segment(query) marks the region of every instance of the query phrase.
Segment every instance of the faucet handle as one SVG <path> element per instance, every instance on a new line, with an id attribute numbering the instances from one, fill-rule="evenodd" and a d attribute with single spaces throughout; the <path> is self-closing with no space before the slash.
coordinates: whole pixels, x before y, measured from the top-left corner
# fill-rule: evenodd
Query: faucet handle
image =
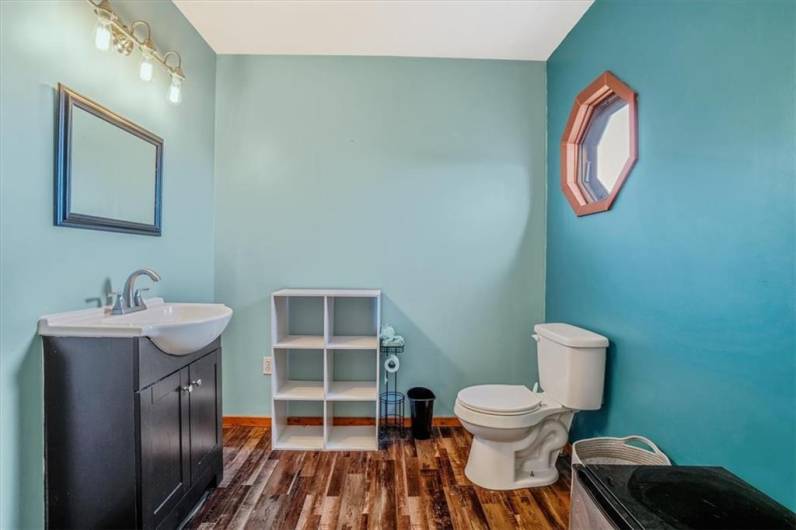
<path id="1" fill-rule="evenodd" d="M 111 315 L 119 315 L 124 313 L 123 301 L 123 297 L 120 292 L 112 291 L 108 293 L 108 297 L 112 300 L 112 304 Z"/>
<path id="2" fill-rule="evenodd" d="M 133 305 L 137 307 L 141 307 L 145 305 L 144 302 L 142 293 L 151 290 L 148 288 L 141 288 L 136 290 L 134 294 Z"/>

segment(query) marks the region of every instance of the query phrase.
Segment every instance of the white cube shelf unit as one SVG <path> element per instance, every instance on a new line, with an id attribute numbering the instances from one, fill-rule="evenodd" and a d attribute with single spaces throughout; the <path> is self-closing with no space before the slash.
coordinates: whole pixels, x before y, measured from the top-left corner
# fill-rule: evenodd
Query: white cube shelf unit
<path id="1" fill-rule="evenodd" d="M 272 378 L 272 444 L 275 449 L 290 450 L 378 450 L 379 334 L 381 323 L 381 291 L 373 289 L 283 289 L 272 293 L 271 328 L 273 363 Z M 335 421 L 335 406 L 337 402 L 362 402 L 372 409 L 375 422 L 371 425 L 344 425 Z M 355 360 L 372 367 L 358 373 L 358 380 L 338 380 L 335 376 L 335 356 Z M 291 424 L 288 419 L 295 415 L 295 408 L 306 414 L 308 410 L 322 410 L 320 425 Z"/>

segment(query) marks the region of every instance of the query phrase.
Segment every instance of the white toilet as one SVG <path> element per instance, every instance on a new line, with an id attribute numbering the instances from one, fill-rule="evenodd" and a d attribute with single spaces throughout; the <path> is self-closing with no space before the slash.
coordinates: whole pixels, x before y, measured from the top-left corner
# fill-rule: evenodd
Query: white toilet
<path id="1" fill-rule="evenodd" d="M 607 339 L 595 333 L 564 323 L 536 324 L 534 338 L 537 342 L 539 377 L 543 392 L 533 391 L 523 385 L 509 385 L 493 384 L 468 387 L 458 393 L 454 411 L 464 427 L 474 436 L 465 473 L 472 482 L 483 487 L 496 490 L 505 490 L 550 485 L 559 478 L 555 463 L 561 448 L 567 443 L 569 429 L 575 412 L 582 410 L 598 410 L 602 404 Z"/>

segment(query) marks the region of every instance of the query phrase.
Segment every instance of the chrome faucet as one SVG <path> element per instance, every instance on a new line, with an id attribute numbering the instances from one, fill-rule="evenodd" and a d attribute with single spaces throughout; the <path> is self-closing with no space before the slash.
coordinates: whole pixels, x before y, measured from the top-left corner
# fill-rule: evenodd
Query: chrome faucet
<path id="1" fill-rule="evenodd" d="M 126 280 L 122 296 L 117 295 L 111 311 L 113 315 L 123 314 L 140 311 L 146 309 L 146 305 L 143 299 L 143 292 L 149 290 L 148 288 L 140 289 L 135 289 L 135 283 L 139 276 L 147 275 L 154 283 L 161 279 L 159 274 L 151 269 L 140 269 L 131 273 Z"/>

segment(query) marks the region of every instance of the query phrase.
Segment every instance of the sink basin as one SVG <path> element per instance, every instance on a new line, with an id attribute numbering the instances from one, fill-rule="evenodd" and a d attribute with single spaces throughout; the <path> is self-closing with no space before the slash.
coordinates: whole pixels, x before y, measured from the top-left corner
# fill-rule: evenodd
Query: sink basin
<path id="1" fill-rule="evenodd" d="M 109 307 L 75 311 L 44 316 L 40 318 L 38 328 L 40 335 L 47 336 L 78 337 L 148 337 L 164 352 L 174 355 L 185 355 L 198 350 L 215 340 L 225 329 L 232 315 L 232 309 L 222 304 L 180 303 L 165 303 L 161 297 L 146 300 L 147 310 L 121 315 L 110 315 Z"/>

